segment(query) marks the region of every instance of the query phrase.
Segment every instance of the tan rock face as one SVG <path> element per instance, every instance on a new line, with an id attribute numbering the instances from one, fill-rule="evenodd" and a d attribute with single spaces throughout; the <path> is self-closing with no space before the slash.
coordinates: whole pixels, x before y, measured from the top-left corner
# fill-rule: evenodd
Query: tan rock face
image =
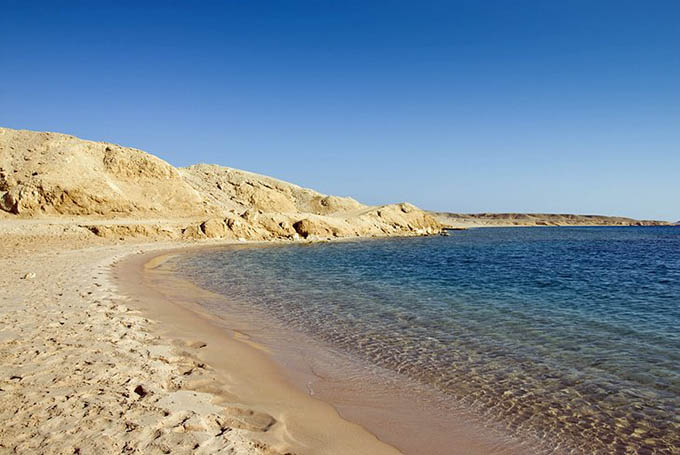
<path id="1" fill-rule="evenodd" d="M 63 134 L 22 131 L 0 128 L 0 191 L 6 192 L 2 199 L 1 209 L 22 216 L 67 215 L 105 216 L 116 215 L 196 216 L 206 213 L 201 198 L 181 177 L 176 169 L 158 158 L 138 150 L 110 144 L 85 141 Z"/>
<path id="2" fill-rule="evenodd" d="M 431 216 L 408 203 L 371 208 L 347 197 L 330 196 L 273 178 L 221 166 L 201 164 L 179 169 L 158 158 L 136 149 L 110 144 L 82 140 L 64 134 L 23 131 L 0 128 L 0 217 L 14 216 L 23 218 L 72 216 L 112 220 L 85 227 L 94 234 L 103 237 L 154 237 L 192 239 L 242 238 L 260 240 L 360 236 L 419 235 L 439 232 L 441 225 Z"/>
<path id="3" fill-rule="evenodd" d="M 367 207 L 353 199 L 344 197 L 328 196 L 315 191 L 269 177 L 221 166 L 200 164 L 184 168 L 179 171 L 184 178 L 195 190 L 203 195 L 208 201 L 224 210 L 244 211 L 250 209 L 254 209 L 263 212 L 286 213 L 309 213 L 324 215 L 342 212 L 348 212 Z"/>
<path id="4" fill-rule="evenodd" d="M 322 219 L 311 220 L 306 218 L 293 224 L 293 227 L 300 236 L 306 239 L 312 236 L 321 237 L 335 237 L 339 230 L 335 229 Z"/>
<path id="5" fill-rule="evenodd" d="M 82 225 L 94 234 L 100 237 L 109 238 L 149 237 L 160 239 L 172 239 L 179 238 L 178 230 L 166 225 L 160 224 L 108 224 L 104 225 Z"/>
<path id="6" fill-rule="evenodd" d="M 221 219 L 209 219 L 201 224 L 201 231 L 209 238 L 222 238 L 226 237 L 228 229 L 227 224 Z"/>
<path id="7" fill-rule="evenodd" d="M 190 225 L 181 230 L 182 238 L 185 240 L 200 240 L 206 238 L 204 233 L 199 225 Z"/>

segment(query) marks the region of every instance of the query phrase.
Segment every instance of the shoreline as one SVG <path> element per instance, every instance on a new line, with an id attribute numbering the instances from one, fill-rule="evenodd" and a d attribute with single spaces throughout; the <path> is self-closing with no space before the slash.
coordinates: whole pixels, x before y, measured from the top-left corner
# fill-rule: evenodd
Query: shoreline
<path id="1" fill-rule="evenodd" d="M 236 380 L 241 371 L 221 355 L 221 344 L 241 343 L 247 345 L 240 352 L 250 360 L 252 355 L 256 356 L 254 370 L 265 368 L 269 375 L 257 377 L 259 381 L 264 381 L 269 399 L 274 400 L 282 394 L 294 393 L 295 399 L 288 407 L 299 406 L 301 402 L 311 401 L 325 409 L 322 418 L 289 418 L 288 423 L 303 426 L 313 424 L 313 429 L 301 431 L 299 435 L 319 434 L 332 429 L 337 434 L 337 424 L 359 426 L 340 439 L 357 438 L 356 431 L 364 432 L 394 448 L 394 453 L 466 454 L 523 453 L 520 443 L 488 427 L 480 429 L 464 409 L 436 409 L 412 397 L 405 378 L 399 378 L 399 388 L 393 384 L 389 390 L 366 370 L 355 369 L 352 374 L 361 376 L 361 388 L 341 378 L 352 375 L 335 367 L 329 367 L 345 360 L 305 335 L 278 327 L 271 329 L 278 333 L 262 337 L 262 327 L 256 328 L 252 320 L 267 316 L 248 314 L 248 322 L 234 320 L 234 315 L 217 314 L 201 305 L 198 301 L 229 298 L 200 288 L 160 266 L 170 256 L 193 253 L 202 249 L 227 249 L 233 247 L 274 247 L 270 242 L 245 245 L 207 245 L 153 252 L 124 261 L 116 267 L 120 282 L 133 297 L 143 295 L 143 309 L 149 318 L 161 321 L 166 331 L 173 326 L 182 333 L 201 334 L 208 323 L 213 339 L 201 351 L 209 365 Z M 194 314 L 181 320 L 172 315 L 160 313 L 170 305 Z M 359 448 L 345 453 L 379 453 L 362 443 Z M 267 409 L 273 416 L 282 415 L 286 407 Z M 247 401 L 254 398 L 261 401 L 262 397 L 248 397 L 248 390 L 236 394 Z M 163 308 L 156 303 L 149 306 L 150 298 L 168 301 Z M 353 370 L 355 363 L 343 362 L 343 366 Z M 154 297 L 149 293 L 160 293 Z"/>
<path id="2" fill-rule="evenodd" d="M 199 358 L 206 350 L 201 347 L 201 336 L 182 341 L 163 327 L 162 320 L 145 317 L 135 307 L 138 303 L 122 296 L 118 286 L 126 286 L 125 282 L 114 283 L 112 267 L 129 259 L 205 249 L 221 248 L 227 245 L 292 245 L 288 242 L 192 242 L 133 240 L 116 242 L 96 237 L 70 236 L 65 229 L 22 230 L 23 223 L 3 223 L 4 248 L 0 248 L 0 265 L 4 272 L 0 277 L 0 401 L 0 416 L 5 424 L 0 430 L 0 450 L 33 451 L 58 454 L 78 447 L 83 453 L 120 451 L 123 447 L 161 451 L 170 447 L 176 452 L 214 453 L 225 447 L 238 448 L 237 453 L 285 453 L 302 446 L 300 441 L 309 436 L 308 446 L 327 444 L 318 438 L 324 435 L 307 435 L 268 412 L 243 405 L 243 400 L 218 381 L 218 376 L 229 378 L 240 373 L 239 364 L 233 370 L 215 367 Z M 340 425 L 362 434 L 370 447 L 376 446 L 386 453 L 399 453 L 372 434 L 387 442 L 393 442 L 363 418 L 340 406 L 323 403 Z M 280 365 L 275 365 L 271 355 L 259 350 L 277 380 L 283 377 Z M 296 389 L 291 377 L 284 377 L 292 393 L 305 395 L 308 391 Z M 286 418 L 297 409 L 279 410 Z M 252 341 L 242 336 L 238 342 L 243 346 Z M 416 431 L 425 434 L 420 423 L 415 423 Z M 207 392 L 192 391 L 192 387 L 198 387 Z M 258 385 L 261 378 L 254 378 L 252 384 Z M 220 433 L 229 429 L 229 438 Z M 134 391 L 140 384 L 142 395 Z M 249 345 L 256 354 L 258 346 Z M 195 310 L 206 312 L 197 304 Z"/>
<path id="3" fill-rule="evenodd" d="M 5 272 L 0 278 L 0 396 L 0 416 L 4 424 L 0 431 L 0 451 L 52 453 L 111 453 L 131 450 L 146 453 L 236 453 L 240 454 L 361 453 L 392 454 L 399 453 L 358 426 L 340 418 L 330 406 L 317 400 L 303 400 L 293 388 L 265 399 L 263 384 L 279 381 L 272 364 L 255 347 L 233 340 L 227 344 L 232 353 L 248 351 L 250 369 L 244 368 L 239 357 L 232 357 L 232 368 L 219 368 L 219 359 L 208 363 L 202 358 L 211 349 L 204 345 L 211 328 L 210 324 L 198 324 L 196 337 L 158 319 L 152 319 L 136 308 L 143 306 L 120 292 L 113 267 L 122 262 L 177 249 L 203 247 L 207 245 L 179 244 L 175 242 L 93 246 L 90 242 L 66 244 L 56 248 L 28 241 L 0 250 L 0 264 Z M 315 416 L 323 416 L 333 422 L 333 434 L 315 431 L 322 428 L 298 424 L 296 415 L 305 415 L 313 424 Z M 198 314 L 177 308 L 176 316 L 202 318 Z M 247 396 L 238 386 L 237 382 L 254 384 Z M 226 338 L 220 329 L 216 339 Z"/>
<path id="4" fill-rule="evenodd" d="M 270 358 L 266 348 L 254 342 L 245 333 L 229 329 L 219 317 L 210 313 L 195 301 L 210 293 L 182 280 L 162 274 L 163 293 L 150 283 L 148 272 L 164 261 L 168 256 L 196 249 L 222 247 L 229 244 L 219 244 L 156 251 L 132 257 L 128 257 L 114 268 L 114 274 L 123 293 L 131 297 L 131 305 L 153 320 L 158 322 L 157 333 L 183 343 L 198 343 L 201 347 L 199 357 L 216 373 L 221 384 L 211 386 L 228 390 L 230 395 L 245 407 L 262 410 L 276 419 L 279 436 L 290 444 L 292 450 L 322 454 L 351 453 L 399 454 L 398 450 L 384 443 L 360 426 L 341 417 L 331 405 L 308 395 L 292 385 Z M 159 278 L 158 272 L 153 272 L 152 281 Z M 189 300 L 183 292 L 192 295 Z"/>

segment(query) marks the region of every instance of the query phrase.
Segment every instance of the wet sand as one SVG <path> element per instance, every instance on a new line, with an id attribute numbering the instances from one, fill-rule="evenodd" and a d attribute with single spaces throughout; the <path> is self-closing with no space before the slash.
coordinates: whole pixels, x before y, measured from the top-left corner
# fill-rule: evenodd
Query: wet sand
<path id="1" fill-rule="evenodd" d="M 196 302 L 203 297 L 208 297 L 209 293 L 156 268 L 168 254 L 153 253 L 128 258 L 117 267 L 114 273 L 121 291 L 129 297 L 130 305 L 155 322 L 159 335 L 177 340 L 181 343 L 200 344 L 199 358 L 212 368 L 218 378 L 217 383 L 209 386 L 213 394 L 225 390 L 247 408 L 261 410 L 272 416 L 281 427 L 279 436 L 303 453 L 334 454 L 346 453 L 387 454 L 399 453 L 396 449 L 382 442 L 363 428 L 342 418 L 332 406 L 307 394 L 290 383 L 271 359 L 266 347 L 254 343 L 247 334 L 230 330 L 226 321 L 209 313 Z"/>
<path id="2" fill-rule="evenodd" d="M 175 250 L 136 256 L 122 262 L 115 270 L 120 289 L 130 297 L 131 304 L 151 319 L 159 321 L 163 336 L 170 336 L 188 342 L 197 338 L 207 344 L 200 352 L 202 359 L 222 375 L 231 392 L 247 405 L 262 409 L 284 424 L 296 442 L 308 447 L 315 447 L 313 453 L 371 453 L 398 453 L 394 448 L 405 454 L 452 454 L 527 453 L 527 446 L 508 437 L 496 429 L 484 425 L 463 409 L 442 408 L 434 390 L 414 395 L 411 384 L 387 371 L 376 372 L 372 366 L 362 365 L 303 335 L 282 327 L 274 327 L 265 315 L 256 313 L 241 314 L 210 311 L 209 306 L 229 298 L 199 288 L 183 279 L 165 264 L 166 259 L 187 250 Z M 340 446 L 350 441 L 356 442 L 351 451 Z"/>

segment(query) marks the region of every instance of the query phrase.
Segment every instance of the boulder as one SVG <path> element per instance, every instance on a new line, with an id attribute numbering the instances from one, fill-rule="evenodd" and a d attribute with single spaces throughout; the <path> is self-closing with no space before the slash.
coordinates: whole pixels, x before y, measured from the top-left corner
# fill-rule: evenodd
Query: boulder
<path id="1" fill-rule="evenodd" d="M 313 219 L 305 218 L 293 224 L 293 228 L 301 237 L 306 239 L 311 236 L 322 237 L 332 237 L 336 236 L 336 231 L 326 222 L 320 219 Z"/>
<path id="2" fill-rule="evenodd" d="M 227 235 L 228 229 L 227 224 L 221 219 L 214 218 L 203 222 L 200 226 L 201 231 L 209 238 L 223 238 Z"/>
<path id="3" fill-rule="evenodd" d="M 205 235 L 200 226 L 201 225 L 190 225 L 182 230 L 182 238 L 189 240 L 197 240 L 204 239 Z"/>

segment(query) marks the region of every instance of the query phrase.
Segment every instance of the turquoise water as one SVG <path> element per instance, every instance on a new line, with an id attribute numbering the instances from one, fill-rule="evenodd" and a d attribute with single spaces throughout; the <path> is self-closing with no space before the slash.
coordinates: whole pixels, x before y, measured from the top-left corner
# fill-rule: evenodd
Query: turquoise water
<path id="1" fill-rule="evenodd" d="M 500 423 L 514 434 L 530 433 L 563 448 L 580 453 L 680 453 L 680 228 L 624 228 L 496 228 L 459 231 L 448 237 L 396 239 L 210 251 L 180 257 L 178 267 L 198 285 L 225 295 L 234 295 L 290 326 L 351 355 L 441 390 L 442 395 L 479 411 L 481 415 Z"/>

